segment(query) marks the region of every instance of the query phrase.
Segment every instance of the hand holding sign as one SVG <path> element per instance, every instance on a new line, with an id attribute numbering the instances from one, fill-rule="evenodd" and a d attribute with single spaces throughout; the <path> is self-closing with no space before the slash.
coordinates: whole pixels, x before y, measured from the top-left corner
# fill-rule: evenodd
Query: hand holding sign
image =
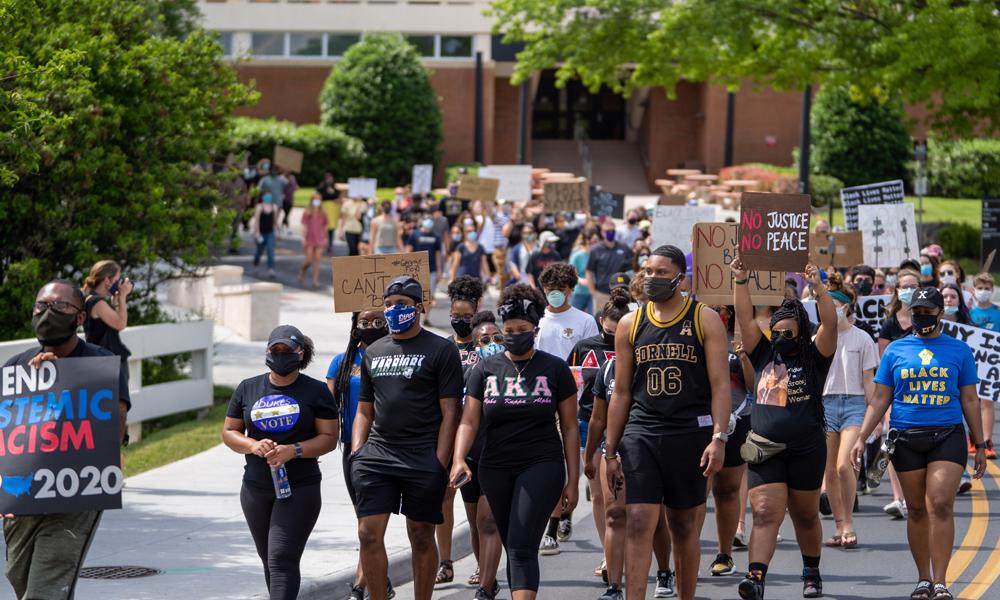
<path id="1" fill-rule="evenodd" d="M 740 238 L 739 250 L 748 268 L 757 270 L 778 271 L 801 271 L 808 261 L 809 245 L 808 233 L 810 213 L 809 195 L 744 192 L 741 199 Z"/>
<path id="2" fill-rule="evenodd" d="M 737 251 L 734 260 L 731 262 L 730 267 L 734 278 L 739 281 L 744 281 L 747 279 L 748 273 L 747 269 L 738 250 Z"/>

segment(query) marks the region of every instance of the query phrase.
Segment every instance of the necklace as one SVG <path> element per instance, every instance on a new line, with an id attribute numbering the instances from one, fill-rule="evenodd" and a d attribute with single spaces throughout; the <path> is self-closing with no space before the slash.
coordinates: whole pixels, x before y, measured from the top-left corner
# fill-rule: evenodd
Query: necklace
<path id="1" fill-rule="evenodd" d="M 510 355 L 508 350 L 508 358 L 511 362 L 517 374 L 517 378 L 516 379 L 517 383 L 520 383 L 522 379 L 522 375 L 524 371 L 529 365 L 532 360 L 537 353 L 535 350 L 532 350 L 532 354 L 527 360 L 522 368 L 518 369 L 517 365 Z"/>

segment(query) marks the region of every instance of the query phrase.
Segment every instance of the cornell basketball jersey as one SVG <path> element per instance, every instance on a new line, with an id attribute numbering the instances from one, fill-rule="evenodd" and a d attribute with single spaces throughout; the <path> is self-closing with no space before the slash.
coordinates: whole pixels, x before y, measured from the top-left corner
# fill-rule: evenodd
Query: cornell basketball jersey
<path id="1" fill-rule="evenodd" d="M 626 431 L 651 434 L 680 433 L 696 431 L 703 427 L 711 427 L 711 390 L 705 360 L 701 319 L 701 304 L 688 298 L 684 303 L 677 316 L 667 322 L 656 320 L 651 302 L 639 309 L 630 332 L 630 338 L 634 351 L 635 366 L 632 387 L 632 403 Z"/>

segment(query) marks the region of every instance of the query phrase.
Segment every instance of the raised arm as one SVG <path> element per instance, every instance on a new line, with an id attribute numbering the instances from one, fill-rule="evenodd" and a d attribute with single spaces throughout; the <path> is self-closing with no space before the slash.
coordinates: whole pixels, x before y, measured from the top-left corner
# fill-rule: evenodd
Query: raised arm
<path id="1" fill-rule="evenodd" d="M 737 322 L 741 332 L 743 346 L 747 354 L 752 354 L 763 336 L 762 332 L 754 319 L 753 306 L 748 286 L 747 286 L 749 274 L 743 263 L 741 257 L 737 254 L 730 266 L 734 282 L 734 305 Z"/>
<path id="2" fill-rule="evenodd" d="M 804 275 L 813 290 L 817 305 L 817 310 L 820 322 L 814 341 L 817 350 L 825 357 L 831 357 L 836 352 L 837 344 L 837 322 L 836 309 L 825 284 L 821 281 L 818 268 L 812 264 L 807 264 Z"/>

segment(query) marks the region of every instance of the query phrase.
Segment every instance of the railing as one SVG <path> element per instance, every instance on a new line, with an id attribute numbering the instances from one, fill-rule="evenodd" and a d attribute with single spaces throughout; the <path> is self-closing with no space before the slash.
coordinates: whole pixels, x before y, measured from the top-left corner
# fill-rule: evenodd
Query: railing
<path id="1" fill-rule="evenodd" d="M 128 417 L 129 434 L 132 441 L 140 439 L 142 421 L 187 411 L 210 407 L 213 399 L 212 359 L 213 355 L 213 321 L 189 321 L 126 328 L 121 334 L 122 340 L 132 353 L 128 361 L 130 394 L 133 405 Z M 190 378 L 147 386 L 142 385 L 142 359 L 189 352 L 191 356 Z M 0 342 L 0 364 L 12 356 L 38 346 L 36 339 Z"/>

